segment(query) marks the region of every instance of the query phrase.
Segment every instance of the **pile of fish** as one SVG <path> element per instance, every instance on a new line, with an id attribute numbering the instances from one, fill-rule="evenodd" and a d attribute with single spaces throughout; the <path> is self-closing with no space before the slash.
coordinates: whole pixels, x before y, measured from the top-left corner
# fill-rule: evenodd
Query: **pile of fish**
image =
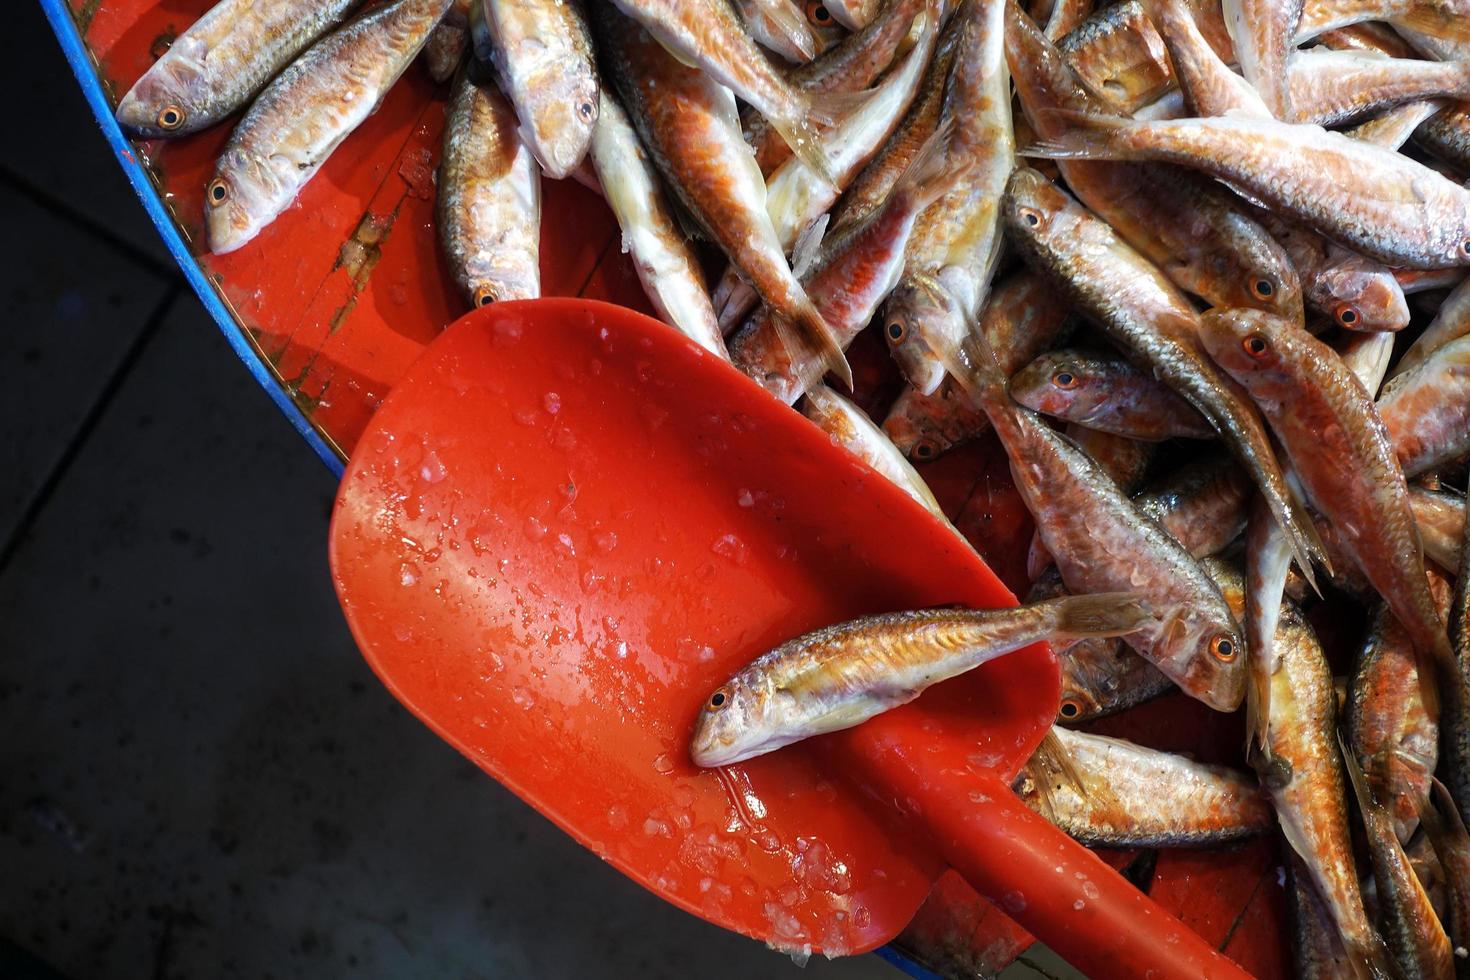
<path id="1" fill-rule="evenodd" d="M 1470 422 L 1470 0 L 1127 0 L 1095 9 L 1087 0 L 828 0 L 391 0 L 354 15 L 355 0 L 222 0 L 174 43 L 118 104 L 118 119 L 138 138 L 182 137 L 243 111 L 204 195 L 210 249 L 237 250 L 276 218 L 417 57 L 451 90 L 438 181 L 438 233 L 449 266 L 470 303 L 539 296 L 541 178 L 581 180 L 604 195 L 651 302 L 663 319 L 797 409 L 944 519 L 914 466 L 989 432 L 999 441 L 1035 526 L 1027 603 L 1013 610 L 901 612 L 826 628 L 773 649 L 709 696 L 697 719 L 691 756 L 701 765 L 726 766 L 894 708 L 936 683 L 1039 640 L 1052 640 L 1066 677 L 1058 724 L 1016 784 L 1024 800 L 1081 841 L 1099 846 L 1218 846 L 1279 828 L 1290 848 L 1297 965 L 1303 976 L 1470 976 L 1470 550 L 1464 495 Z M 1176 690 L 1240 718 L 1253 776 L 1069 728 Z M 845 351 L 870 324 L 880 330 L 906 386 L 880 425 L 833 388 L 853 385 Z M 1337 678 L 1315 630 L 1348 597 L 1368 611 L 1355 661 Z"/>

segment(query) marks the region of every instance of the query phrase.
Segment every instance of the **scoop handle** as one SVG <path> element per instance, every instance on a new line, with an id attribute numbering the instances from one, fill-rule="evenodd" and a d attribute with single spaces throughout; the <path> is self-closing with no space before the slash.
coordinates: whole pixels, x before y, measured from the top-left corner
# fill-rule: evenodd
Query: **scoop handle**
<path id="1" fill-rule="evenodd" d="M 926 832 L 943 857 L 972 887 L 1067 960 L 1093 978 L 1195 980 L 1202 978 L 1246 978 L 1250 976 L 1092 853 L 1024 805 L 1006 783 L 992 772 L 967 772 L 960 794 L 953 779 L 929 772 L 902 753 L 883 753 L 867 760 L 869 777 L 878 776 L 895 799 L 902 800 L 909 823 Z"/>

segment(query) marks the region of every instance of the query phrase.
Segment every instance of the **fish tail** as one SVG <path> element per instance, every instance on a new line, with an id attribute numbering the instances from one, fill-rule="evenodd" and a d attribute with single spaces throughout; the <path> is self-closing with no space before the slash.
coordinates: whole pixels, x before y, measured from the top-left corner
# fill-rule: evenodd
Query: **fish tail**
<path id="1" fill-rule="evenodd" d="M 832 328 L 810 299 L 803 294 L 788 316 L 773 313 L 771 321 L 788 353 L 793 354 L 793 363 L 800 363 L 803 359 L 796 356 L 802 350 L 812 351 L 823 372 L 831 372 L 845 385 L 848 391 L 853 391 L 853 376 L 842 346 Z M 804 337 L 799 335 L 795 328 L 799 328 Z M 810 343 L 803 342 L 809 338 Z"/>
<path id="2" fill-rule="evenodd" d="M 792 249 L 791 262 L 793 274 L 800 279 L 813 269 L 820 255 L 822 243 L 830 221 L 830 213 L 825 213 L 807 226 L 798 236 Z"/>
<path id="3" fill-rule="evenodd" d="M 1019 152 L 1017 156 L 1059 159 L 1128 160 L 1141 158 L 1119 138 L 1137 123 L 1132 120 L 1117 116 L 1063 109 L 1049 109 L 1042 112 L 1043 118 L 1065 126 L 1065 131 L 1054 137 L 1041 140 Z"/>
<path id="4" fill-rule="evenodd" d="M 870 93 L 864 92 L 832 92 L 811 95 L 796 115 L 782 118 L 767 117 L 768 121 L 792 151 L 794 155 L 819 176 L 833 186 L 837 186 L 836 173 L 821 140 L 821 130 L 835 124 L 862 104 Z"/>
<path id="5" fill-rule="evenodd" d="M 1089 595 L 1068 596 L 1054 600 L 1056 620 L 1052 633 L 1059 638 L 1114 637 L 1133 632 L 1154 618 L 1154 613 L 1133 593 L 1098 593 Z"/>

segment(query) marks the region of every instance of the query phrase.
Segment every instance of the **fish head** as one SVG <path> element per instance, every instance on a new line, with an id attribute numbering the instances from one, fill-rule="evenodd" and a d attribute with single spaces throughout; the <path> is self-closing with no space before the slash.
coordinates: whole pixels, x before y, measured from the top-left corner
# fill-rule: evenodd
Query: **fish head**
<path id="1" fill-rule="evenodd" d="M 1027 408 L 1055 417 L 1085 421 L 1099 405 L 1108 399 L 1103 380 L 1086 354 L 1062 350 L 1045 353 L 1011 378 L 1009 388 L 1012 398 Z"/>
<path id="2" fill-rule="evenodd" d="M 1157 624 L 1150 629 L 1152 636 L 1150 657 L 1187 693 L 1220 711 L 1235 711 L 1243 701 L 1248 674 L 1244 633 L 1221 595 L 1202 594 L 1197 600 L 1160 613 Z"/>
<path id="3" fill-rule="evenodd" d="M 1001 207 L 1001 215 L 1006 227 L 1007 239 L 1026 255 L 1036 269 L 1055 270 L 1067 252 L 1060 245 L 1096 237 L 1107 226 L 1091 219 L 1078 203 L 1038 171 L 1028 167 L 1019 167 L 1010 175 Z"/>
<path id="4" fill-rule="evenodd" d="M 1256 223 L 1244 215 L 1235 213 L 1226 216 L 1218 233 L 1232 241 L 1228 253 L 1239 257 L 1239 262 L 1222 263 L 1212 287 L 1219 293 L 1215 306 L 1256 308 L 1299 322 L 1304 318 L 1304 301 L 1301 280 L 1285 249 Z"/>
<path id="5" fill-rule="evenodd" d="M 299 182 L 283 180 L 270 161 L 238 148 L 230 148 L 221 156 L 214 177 L 206 187 L 204 204 L 209 246 L 213 253 L 222 254 L 234 251 L 256 236 L 292 199 Z"/>
<path id="6" fill-rule="evenodd" d="M 467 296 L 475 307 L 485 307 L 497 302 L 540 298 L 539 268 L 526 262 L 520 254 L 484 251 L 468 260 L 464 285 Z"/>
<path id="7" fill-rule="evenodd" d="M 953 447 L 954 443 L 936 415 L 943 408 L 910 389 L 906 389 L 884 420 L 882 428 L 893 444 L 906 456 L 919 463 L 932 461 Z M 940 391 L 931 398 L 944 400 L 965 395 L 957 393 L 949 386 L 942 385 Z"/>
<path id="8" fill-rule="evenodd" d="M 522 124 L 520 135 L 550 178 L 559 179 L 567 177 L 582 163 L 590 148 L 600 111 L 599 85 L 595 75 L 577 71 L 565 71 L 548 78 L 539 79 L 531 98 L 535 103 L 529 114 L 535 125 Z"/>
<path id="9" fill-rule="evenodd" d="M 1335 322 L 1345 329 L 1362 332 L 1398 331 L 1409 325 L 1410 311 L 1401 286 L 1391 271 L 1379 264 L 1353 254 L 1331 265 L 1319 275 L 1313 285 L 1311 293 L 1314 303 L 1331 314 Z"/>
<path id="10" fill-rule="evenodd" d="M 176 39 L 166 56 L 157 62 L 139 79 L 118 104 L 115 117 L 131 137 L 148 139 L 176 137 L 199 131 L 214 121 L 207 111 L 208 85 L 203 66 L 204 47 L 201 41 L 186 35 Z"/>
<path id="11" fill-rule="evenodd" d="M 1258 400 L 1281 391 L 1292 381 L 1291 354 L 1297 339 L 1293 334 L 1306 334 L 1297 324 L 1261 311 L 1238 308 L 1208 311 L 1200 317 L 1199 336 L 1210 357 Z"/>
<path id="12" fill-rule="evenodd" d="M 955 328 L 964 317 L 947 290 L 930 276 L 917 274 L 908 277 L 890 294 L 883 307 L 882 330 L 896 364 L 910 385 L 921 394 L 931 395 L 938 389 L 946 374 L 943 352 L 939 348 L 943 338 L 963 336 L 963 330 Z"/>
<path id="13" fill-rule="evenodd" d="M 690 750 L 691 759 L 696 765 L 707 768 L 729 765 L 762 755 L 803 738 L 804 734 L 789 724 L 790 709 L 795 700 L 791 694 L 778 688 L 771 674 L 760 672 L 752 665 L 715 690 L 705 699 L 696 722 Z"/>
<path id="14" fill-rule="evenodd" d="M 1059 646 L 1056 650 L 1062 672 L 1061 697 L 1056 720 L 1062 724 L 1077 724 L 1105 713 L 1109 705 L 1114 704 L 1131 681 L 1129 669 L 1135 660 L 1139 665 L 1147 663 L 1132 655 L 1117 639 L 1093 638 L 1078 641 L 1064 648 Z"/>

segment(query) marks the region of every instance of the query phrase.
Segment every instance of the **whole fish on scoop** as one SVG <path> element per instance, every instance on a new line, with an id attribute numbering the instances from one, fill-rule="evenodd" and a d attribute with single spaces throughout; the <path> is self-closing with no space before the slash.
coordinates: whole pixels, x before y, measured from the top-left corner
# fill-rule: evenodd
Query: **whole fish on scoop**
<path id="1" fill-rule="evenodd" d="M 211 126 L 242 107 L 285 66 L 342 20 L 359 0 L 223 0 L 212 7 L 187 30 L 174 39 L 165 53 L 139 78 L 120 101 L 115 114 L 122 128 L 136 138 L 161 138 L 183 136 Z"/>
<path id="2" fill-rule="evenodd" d="M 744 668 L 707 698 L 697 719 L 690 754 L 696 766 L 725 766 L 759 756 L 812 736 L 850 728 L 918 697 L 927 687 L 973 669 L 997 657 L 1044 640 L 1127 633 L 1154 616 L 1130 594 L 1077 596 L 1009 609 L 985 610 L 943 609 L 883 614 L 823 628 L 782 644 Z"/>
<path id="3" fill-rule="evenodd" d="M 834 334 L 793 273 L 767 211 L 766 184 L 741 133 L 733 94 L 705 73 L 681 64 L 647 32 L 604 2 L 591 8 L 605 78 L 614 86 L 646 149 L 680 202 L 765 300 L 784 348 L 793 354 L 806 349 L 795 327 L 806 333 L 819 352 L 822 363 L 850 387 L 851 371 Z"/>
<path id="4" fill-rule="evenodd" d="M 205 214 L 210 250 L 218 255 L 241 248 L 286 209 L 332 153 L 374 110 L 421 49 L 452 0 L 400 0 L 359 19 L 317 43 L 277 77 L 258 98 L 237 127 L 223 151 L 205 193 Z"/>
<path id="5" fill-rule="evenodd" d="M 561 180 L 582 164 L 590 146 L 600 104 L 599 84 L 588 27 L 580 0 L 482 0 L 485 25 L 491 46 L 492 58 L 504 91 L 515 106 L 522 123 L 522 138 L 535 154 L 548 176 Z"/>
<path id="6" fill-rule="evenodd" d="M 1111 229 L 1035 171 L 1021 167 L 1011 177 L 1004 209 L 1010 240 L 1033 267 L 1061 285 L 1078 308 L 1100 324 L 1113 341 L 1187 399 L 1216 428 L 1266 497 L 1278 523 L 1285 529 L 1306 575 L 1322 549 L 1309 520 L 1288 487 L 1262 421 L 1247 395 L 1212 361 L 1198 341 L 1198 318 L 1192 304 L 1152 265 L 1117 238 Z"/>
<path id="7" fill-rule="evenodd" d="M 836 121 L 831 110 L 832 98 L 815 98 L 790 82 L 759 49 L 726 0 L 611 0 L 612 4 L 643 27 L 687 65 L 694 65 L 753 107 L 774 126 L 794 153 L 821 175 L 831 180 L 832 170 L 817 138 L 818 127 Z"/>

